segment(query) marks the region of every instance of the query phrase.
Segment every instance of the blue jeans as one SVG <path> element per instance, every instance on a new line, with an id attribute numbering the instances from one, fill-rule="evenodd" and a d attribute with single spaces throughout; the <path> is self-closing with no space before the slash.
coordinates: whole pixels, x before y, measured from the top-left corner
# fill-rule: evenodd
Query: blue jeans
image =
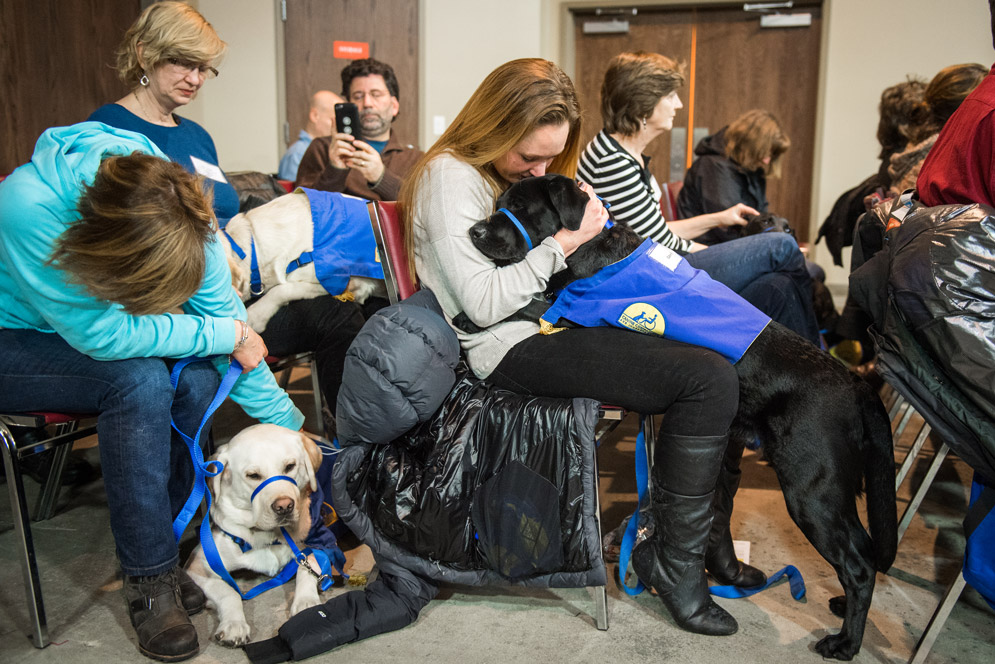
<path id="1" fill-rule="evenodd" d="M 812 286 L 805 260 L 793 238 L 784 233 L 762 233 L 721 243 L 685 256 L 691 266 L 704 271 L 717 281 L 721 282 L 768 316 L 819 346 L 819 330 L 812 303 Z"/>
<path id="2" fill-rule="evenodd" d="M 72 348 L 58 334 L 6 329 L 0 331 L 0 411 L 54 411 L 98 414 L 99 451 L 110 515 L 110 523 L 122 569 L 128 575 L 155 575 L 169 570 L 179 562 L 171 524 L 190 491 L 193 474 L 185 442 L 169 428 L 171 416 L 183 431 L 192 437 L 219 384 L 221 378 L 210 362 L 195 363 L 183 370 L 175 396 L 169 380 L 171 361 L 153 357 L 99 362 Z"/>

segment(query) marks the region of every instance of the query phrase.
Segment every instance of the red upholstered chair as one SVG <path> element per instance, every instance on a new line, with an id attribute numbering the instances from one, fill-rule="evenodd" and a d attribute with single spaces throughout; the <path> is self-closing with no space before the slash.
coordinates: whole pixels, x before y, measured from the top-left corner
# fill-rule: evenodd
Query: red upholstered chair
<path id="1" fill-rule="evenodd" d="M 683 185 L 683 181 L 675 181 L 661 184 L 662 194 L 660 205 L 662 214 L 666 220 L 675 220 L 681 218 L 678 211 L 677 202 L 678 195 Z"/>
<path id="2" fill-rule="evenodd" d="M 47 646 L 49 641 L 40 580 L 31 531 L 31 519 L 27 506 L 20 463 L 23 458 L 51 449 L 55 452 L 47 479 L 40 493 L 33 520 L 40 521 L 51 517 L 61 484 L 61 477 L 65 462 L 73 442 L 96 432 L 96 423 L 80 426 L 86 415 L 55 413 L 0 413 L 0 451 L 3 457 L 15 531 L 18 542 L 18 555 L 24 576 L 27 603 L 32 625 L 31 639 L 38 649 Z M 26 435 L 29 430 L 35 435 L 40 430 L 53 432 L 44 439 Z"/>
<path id="3" fill-rule="evenodd" d="M 418 286 L 409 269 L 404 244 L 396 202 L 371 201 L 367 205 L 380 259 L 383 266 L 389 302 L 393 304 L 408 297 L 418 290 Z"/>

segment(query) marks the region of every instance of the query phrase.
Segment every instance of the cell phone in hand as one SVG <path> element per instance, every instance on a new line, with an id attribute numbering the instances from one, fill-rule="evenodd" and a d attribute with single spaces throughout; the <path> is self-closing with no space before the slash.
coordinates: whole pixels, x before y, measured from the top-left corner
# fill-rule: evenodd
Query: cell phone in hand
<path id="1" fill-rule="evenodd" d="M 352 103 L 338 103 L 334 106 L 336 121 L 336 132 L 341 133 L 350 134 L 358 138 L 360 129 L 358 108 L 356 104 Z"/>

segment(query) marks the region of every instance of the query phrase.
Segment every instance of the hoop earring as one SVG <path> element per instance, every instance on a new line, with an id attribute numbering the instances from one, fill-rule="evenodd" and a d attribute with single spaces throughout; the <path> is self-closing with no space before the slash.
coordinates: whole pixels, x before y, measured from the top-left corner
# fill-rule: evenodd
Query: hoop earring
<path id="1" fill-rule="evenodd" d="M 150 83 L 149 78 L 144 73 L 139 80 L 140 85 L 143 87 L 147 87 Z M 644 121 L 644 126 L 645 124 L 645 119 Z"/>

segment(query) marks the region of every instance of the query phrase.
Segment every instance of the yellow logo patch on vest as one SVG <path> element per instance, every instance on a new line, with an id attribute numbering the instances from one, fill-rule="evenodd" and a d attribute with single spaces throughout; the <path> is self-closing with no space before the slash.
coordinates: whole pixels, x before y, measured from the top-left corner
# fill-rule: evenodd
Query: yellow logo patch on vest
<path id="1" fill-rule="evenodd" d="M 650 304 L 637 302 L 630 305 L 623 311 L 618 321 L 619 325 L 640 333 L 663 336 L 665 328 L 664 318 L 659 310 Z"/>

